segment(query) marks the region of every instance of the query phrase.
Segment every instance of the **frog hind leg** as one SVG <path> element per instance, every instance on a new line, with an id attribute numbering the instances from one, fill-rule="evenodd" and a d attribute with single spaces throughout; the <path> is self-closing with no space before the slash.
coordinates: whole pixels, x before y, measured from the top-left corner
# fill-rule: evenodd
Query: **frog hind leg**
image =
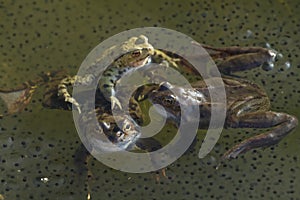
<path id="1" fill-rule="evenodd" d="M 54 71 L 52 72 L 48 72 L 40 74 L 36 79 L 28 81 L 24 83 L 20 86 L 16 88 L 10 89 L 4 88 L 0 88 L 0 97 L 4 102 L 7 108 L 7 113 L 5 114 L 4 115 L 8 115 L 16 113 L 23 111 L 30 102 L 37 88 L 42 86 L 43 85 L 48 82 L 57 75 L 59 71 Z M 1 113 L 0 116 L 3 116 Z"/>
<path id="2" fill-rule="evenodd" d="M 227 75 L 231 74 L 235 72 L 249 70 L 260 66 L 264 64 L 264 63 L 268 63 L 268 65 L 272 65 L 272 56 L 273 55 L 268 52 L 263 52 L 265 53 L 250 53 L 246 55 L 236 55 L 229 58 L 225 60 L 218 64 L 217 65 L 218 69 L 224 74 L 228 74 Z"/>
<path id="3" fill-rule="evenodd" d="M 217 64 L 218 69 L 224 74 L 228 75 L 235 72 L 249 70 L 260 66 L 265 63 L 272 65 L 278 53 L 274 50 L 260 47 L 236 47 L 238 46 L 220 48 L 216 48 L 205 45 L 202 45 L 207 51 L 212 58 L 216 61 L 220 60 L 221 62 Z"/>
<path id="4" fill-rule="evenodd" d="M 29 83 L 25 83 L 23 86 L 15 89 L 10 90 L 4 89 L 0 89 L 0 98 L 4 101 L 7 108 L 7 115 L 20 112 L 29 104 L 35 91 L 37 87 L 36 85 L 30 85 Z M 2 115 L 0 115 L 0 116 L 4 116 Z"/>
<path id="5" fill-rule="evenodd" d="M 93 176 L 92 172 L 90 168 L 90 162 L 92 158 L 93 158 L 89 152 L 85 147 L 83 144 L 81 144 L 76 151 L 74 155 L 74 163 L 76 167 L 76 172 L 79 177 L 84 176 L 85 188 L 86 192 L 87 190 L 86 199 L 89 200 L 91 199 L 91 190 L 90 186 L 93 178 Z M 81 181 L 83 180 L 78 180 Z"/>
<path id="6" fill-rule="evenodd" d="M 242 116 L 238 117 L 231 123 L 227 124 L 227 126 L 235 128 L 270 128 L 275 127 L 271 130 L 266 132 L 252 137 L 247 139 L 236 145 L 230 149 L 222 156 L 222 160 L 236 158 L 239 154 L 244 153 L 252 149 L 263 147 L 267 147 L 276 144 L 282 140 L 286 136 L 299 124 L 297 118 L 289 114 L 270 111 L 265 111 L 267 112 L 249 113 Z"/>

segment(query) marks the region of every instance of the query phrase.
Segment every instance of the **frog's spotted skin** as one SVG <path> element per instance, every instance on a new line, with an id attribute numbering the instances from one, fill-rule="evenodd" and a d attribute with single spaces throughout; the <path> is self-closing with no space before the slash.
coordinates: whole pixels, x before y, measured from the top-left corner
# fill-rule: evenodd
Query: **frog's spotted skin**
<path id="1" fill-rule="evenodd" d="M 272 145 L 278 142 L 298 125 L 295 117 L 282 113 L 271 112 L 269 108 L 270 103 L 268 98 L 262 89 L 248 81 L 240 81 L 223 77 L 225 84 L 227 99 L 227 112 L 228 112 L 226 124 L 229 127 L 238 127 L 243 128 L 248 127 L 265 128 L 272 127 L 273 130 L 250 138 L 237 145 L 230 149 L 223 155 L 222 160 L 227 159 L 234 158 L 240 154 L 246 152 L 250 149 Z M 137 104 L 131 106 L 130 116 L 126 114 L 112 116 L 111 109 L 111 105 L 102 95 L 102 99 L 96 99 L 96 114 L 98 123 L 89 123 L 90 119 L 86 113 L 80 115 L 85 133 L 90 142 L 91 147 L 89 150 L 92 152 L 105 150 L 110 151 L 128 150 L 132 148 L 139 148 L 148 151 L 154 151 L 162 147 L 157 140 L 140 138 L 140 131 L 137 120 L 142 120 L 141 113 Z M 228 73 L 250 69 L 257 67 L 265 62 L 273 61 L 276 55 L 270 50 L 258 48 L 247 48 L 245 49 L 237 47 L 221 48 L 215 48 L 205 47 L 215 51 L 216 54 L 211 53 L 216 60 L 220 58 L 224 61 L 218 67 Z M 77 105 L 80 113 L 80 108 L 67 92 L 67 85 L 78 84 L 90 84 L 94 79 L 91 73 L 84 77 L 77 76 L 64 78 L 63 81 L 58 80 L 59 83 L 54 84 L 53 90 L 50 86 L 50 96 L 54 95 L 56 98 L 50 98 L 48 106 L 52 108 L 59 107 L 69 107 L 62 105 L 68 102 Z M 206 85 L 201 81 L 195 86 L 196 90 L 189 91 L 179 87 L 185 97 L 184 103 L 188 103 L 192 101 L 199 103 L 199 106 L 203 108 L 201 112 L 204 122 L 209 119 L 210 100 Z M 155 93 L 147 94 L 148 88 L 144 88 L 141 92 L 141 98 L 149 98 L 156 103 L 161 104 L 168 107 L 166 112 L 171 113 L 173 120 L 177 120 L 180 113 L 180 109 L 172 95 L 168 93 L 165 89 L 159 90 Z M 121 66 L 129 64 L 133 66 L 145 66 L 144 59 L 131 61 L 132 56 L 126 55 L 127 59 L 120 59 L 114 62 L 114 64 L 121 63 L 119 68 L 114 66 L 113 69 L 117 69 L 122 68 L 121 73 L 125 73 L 128 69 Z M 156 55 L 155 59 L 167 66 L 172 63 L 154 53 L 153 55 L 149 54 L 150 58 Z M 99 138 L 99 134 L 107 137 L 114 145 L 110 145 Z M 186 63 L 182 60 L 177 63 L 180 67 Z M 25 105 L 29 103 L 25 98 L 21 98 Z M 60 102 L 56 106 L 56 101 L 60 99 Z M 135 96 L 140 100 L 139 94 Z M 112 69 L 107 72 L 114 72 Z M 118 77 L 112 81 L 117 81 Z M 62 97 L 58 97 L 57 94 Z"/>
<path id="2" fill-rule="evenodd" d="M 139 37 L 133 37 L 124 43 L 121 47 L 123 51 L 130 51 L 119 58 L 115 61 L 103 72 L 103 76 L 115 76 L 116 72 L 118 74 L 119 70 L 115 70 L 115 68 L 119 69 L 125 66 L 131 65 L 132 67 L 141 66 L 145 64 L 148 60 L 149 54 L 153 51 L 153 47 L 148 42 L 148 38 L 142 35 Z M 80 113 L 81 111 L 79 103 L 71 96 L 67 89 L 68 86 L 76 84 L 84 85 L 88 85 L 92 83 L 96 78 L 93 74 L 88 74 L 84 77 L 78 76 L 68 77 L 62 80 L 58 87 L 58 96 L 63 96 L 66 102 L 72 103 L 77 109 Z M 109 79 L 105 79 L 105 83 L 99 84 L 103 86 L 104 91 L 111 91 L 111 87 L 113 87 Z M 143 44 L 135 44 L 139 38 L 143 40 Z M 121 69 L 121 71 L 126 72 L 126 69 Z M 109 49 L 116 48 L 114 46 Z M 106 56 L 105 54 L 100 56 Z M 114 102 L 118 100 L 114 100 Z M 107 96 L 109 95 L 104 95 Z"/>
<path id="3" fill-rule="evenodd" d="M 122 50 L 127 52 L 114 61 L 111 65 L 107 67 L 103 73 L 101 78 L 99 82 L 99 87 L 102 92 L 107 100 L 111 102 L 113 109 L 117 104 L 120 109 L 121 105 L 119 101 L 115 96 L 115 92 L 114 88 L 117 81 L 126 73 L 130 71 L 147 65 L 152 59 L 159 63 L 160 62 L 167 61 L 173 67 L 177 67 L 176 59 L 170 57 L 160 50 L 154 49 L 152 45 L 148 42 L 148 38 L 143 35 L 138 36 L 140 37 L 132 37 L 121 46 Z M 80 114 L 81 111 L 79 103 L 71 96 L 66 87 L 75 84 L 88 85 L 97 78 L 93 74 L 89 74 L 85 77 L 76 76 L 63 79 L 59 85 L 58 95 L 64 97 L 65 101 L 74 104 Z M 144 43 L 137 44 L 138 39 L 142 40 Z M 114 45 L 111 49 L 115 48 Z"/>
<path id="4" fill-rule="evenodd" d="M 103 73 L 101 78 L 99 82 L 99 87 L 100 89 L 103 93 L 106 98 L 107 99 L 111 101 L 113 108 L 115 105 L 118 105 L 120 109 L 121 107 L 119 100 L 115 98 L 115 92 L 114 87 L 118 79 L 119 80 L 122 76 L 122 75 L 130 71 L 131 70 L 136 69 L 139 67 L 145 66 L 146 64 L 150 62 L 150 55 L 153 53 L 150 53 L 154 50 L 148 49 L 138 49 L 140 50 L 135 50 L 126 54 L 120 58 L 106 69 Z"/>
<path id="5" fill-rule="evenodd" d="M 256 69 L 238 74 L 263 86 L 271 100 L 272 109 L 285 111 L 300 117 L 300 91 L 299 14 L 300 5 L 298 1 L 289 0 L 269 1 L 239 1 L 235 0 L 223 1 L 188 0 L 160 1 L 122 1 L 117 0 L 103 1 L 27 1 L 2 1 L 0 9 L 1 21 L 0 88 L 13 88 L 29 79 L 35 78 L 38 73 L 55 70 L 67 69 L 71 76 L 76 74 L 78 64 L 99 39 L 103 40 L 119 32 L 136 27 L 165 27 L 187 34 L 200 42 L 216 46 L 262 46 L 265 42 L 269 42 L 285 56 L 275 66 L 273 70 L 266 72 Z M 168 170 L 169 180 L 161 179 L 161 185 L 154 182 L 150 174 L 130 174 L 111 169 L 94 159 L 90 159 L 90 167 L 94 174 L 90 186 L 93 200 L 99 196 L 111 200 L 131 200 L 141 196 L 150 199 L 203 199 L 207 200 L 226 199 L 238 200 L 246 197 L 250 200 L 279 199 L 300 200 L 300 170 L 299 166 L 300 154 L 300 125 L 297 130 L 275 148 L 254 151 L 228 163 L 217 171 L 213 167 L 220 154 L 234 143 L 251 135 L 253 130 L 243 129 L 225 130 L 218 146 L 212 151 L 211 155 L 201 160 L 196 159 L 204 132 L 200 131 L 197 144 L 192 152 L 183 156 L 172 165 L 172 170 Z M 0 119 L 1 151 L 1 165 L 0 169 L 1 179 L 0 193 L 5 200 L 14 199 L 85 199 L 86 193 L 83 179 L 85 175 L 79 177 L 75 170 L 81 163 L 75 163 L 72 157 L 80 142 L 73 127 L 73 120 L 68 112 L 40 110 L 39 101 L 42 97 L 42 93 L 34 93 L 32 102 L 22 114 Z M 38 177 L 48 177 L 50 181 L 46 183 L 40 181 Z M 292 67 L 286 68 L 284 61 L 290 61 Z M 167 126 L 163 134 L 175 130 Z M 53 124 L 63 122 L 61 126 L 53 126 Z M 81 173 L 86 173 L 83 165 Z"/>

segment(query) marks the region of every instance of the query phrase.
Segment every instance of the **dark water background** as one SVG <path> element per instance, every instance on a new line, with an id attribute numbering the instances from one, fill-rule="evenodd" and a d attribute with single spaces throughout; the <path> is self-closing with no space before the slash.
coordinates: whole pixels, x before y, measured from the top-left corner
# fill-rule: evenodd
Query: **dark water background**
<path id="1" fill-rule="evenodd" d="M 244 72 L 243 76 L 263 86 L 270 97 L 273 110 L 288 113 L 300 117 L 300 90 L 298 86 L 300 79 L 299 35 L 300 27 L 299 1 L 287 1 L 283 0 L 269 1 L 141 1 L 134 0 L 122 1 L 116 0 L 104 1 L 43 1 L 0 1 L 0 87 L 14 87 L 25 81 L 35 78 L 38 73 L 65 68 L 70 74 L 75 74 L 81 63 L 92 48 L 108 37 L 128 29 L 146 26 L 158 26 L 177 30 L 190 36 L 199 42 L 215 46 L 228 46 L 233 45 L 248 46 L 252 45 L 263 46 L 268 43 L 285 56 L 275 65 L 273 70 L 267 72 L 260 69 Z M 203 160 L 198 159 L 196 150 L 182 157 L 167 169 L 168 179 L 162 178 L 160 183 L 156 182 L 153 174 L 130 174 L 110 169 L 94 159 L 90 164 L 93 174 L 91 185 L 93 199 L 165 199 L 300 199 L 300 144 L 299 127 L 278 145 L 273 147 L 249 152 L 235 160 L 226 162 L 219 170 L 215 170 L 214 166 L 226 148 L 259 131 L 250 129 L 224 130 L 222 136 L 213 152 Z M 43 109 L 40 102 L 43 90 L 39 90 L 26 111 L 18 115 L 0 119 L 0 193 L 6 200 L 21 199 L 85 199 L 86 195 L 84 180 L 84 175 L 78 175 L 74 159 L 74 155 L 80 144 L 73 122 L 71 112 Z M 284 65 L 287 60 L 291 63 L 290 69 Z M 40 180 L 45 177 L 49 178 L 48 183 Z M 197 144 L 195 150 L 201 145 Z"/>

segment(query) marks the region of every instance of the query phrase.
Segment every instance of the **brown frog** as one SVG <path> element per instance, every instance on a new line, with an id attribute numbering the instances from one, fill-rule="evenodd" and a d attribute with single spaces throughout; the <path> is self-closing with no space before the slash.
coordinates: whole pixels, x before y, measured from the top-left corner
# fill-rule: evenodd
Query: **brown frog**
<path id="1" fill-rule="evenodd" d="M 245 140 L 231 148 L 223 155 L 222 160 L 227 159 L 236 158 L 239 154 L 244 153 L 252 149 L 262 147 L 266 147 L 277 143 L 291 132 L 298 124 L 297 118 L 291 115 L 285 113 L 270 111 L 270 101 L 264 90 L 259 86 L 251 81 L 231 76 L 231 73 L 251 69 L 260 66 L 266 62 L 271 64 L 274 60 L 276 53 L 275 51 L 257 47 L 251 48 L 230 47 L 228 48 L 216 48 L 204 46 L 215 61 L 219 61 L 217 66 L 222 73 L 222 77 L 211 77 L 211 79 L 221 79 L 224 84 L 226 95 L 226 102 L 221 102 L 218 106 L 224 107 L 226 110 L 225 128 L 271 128 L 271 130 L 257 135 Z M 180 103 L 187 106 L 190 104 L 199 105 L 200 114 L 199 129 L 207 128 L 209 124 L 211 116 L 211 110 L 212 104 L 209 89 L 204 80 L 199 80 L 191 84 L 193 89 L 186 88 L 173 85 L 167 82 L 159 85 L 153 84 L 139 88 L 136 99 L 143 100 L 148 99 L 154 104 L 159 104 L 165 108 L 169 120 L 179 126 L 181 117 L 181 112 Z M 182 60 L 178 65 L 180 69 L 182 66 L 190 68 L 188 61 Z M 174 95 L 172 91 L 176 91 L 179 96 Z M 186 121 L 193 122 L 192 117 Z"/>
<path id="2" fill-rule="evenodd" d="M 139 138 L 140 130 L 138 125 L 143 123 L 143 117 L 136 100 L 140 101 L 147 98 L 154 103 L 158 103 L 165 107 L 170 118 L 175 124 L 179 124 L 180 114 L 180 107 L 176 97 L 170 93 L 170 88 L 184 92 L 181 96 L 189 100 L 180 101 L 187 104 L 191 101 L 199 105 L 201 112 L 200 128 L 205 128 L 210 118 L 210 100 L 207 85 L 201 80 L 192 84 L 194 88 L 191 92 L 185 88 L 167 84 L 147 86 L 143 86 L 136 91 L 135 97 L 131 101 L 129 115 L 122 115 L 113 117 L 111 111 L 111 101 L 98 90 L 99 96 L 96 95 L 96 102 L 95 109 L 90 112 L 96 114 L 99 123 L 84 127 L 84 131 L 94 133 L 92 134 L 97 140 L 97 134 L 105 135 L 113 144 L 122 149 L 129 150 L 136 147 L 148 151 L 154 151 L 161 148 L 160 143 L 151 138 Z M 263 89 L 252 82 L 223 75 L 222 79 L 224 83 L 227 97 L 226 109 L 227 109 L 225 127 L 238 128 L 249 127 L 274 128 L 270 131 L 250 138 L 235 146 L 224 154 L 223 159 L 227 159 L 234 158 L 238 155 L 254 148 L 268 146 L 277 143 L 297 126 L 298 122 L 296 118 L 287 114 L 270 111 L 270 103 L 268 98 Z M 68 100 L 67 86 L 72 85 L 73 81 L 65 81 L 71 79 L 63 72 L 61 73 L 47 73 L 43 75 L 36 81 L 31 81 L 16 89 L 0 89 L 1 98 L 4 99 L 9 109 L 8 113 L 20 112 L 29 103 L 36 88 L 41 85 L 48 84 L 43 103 L 45 107 L 68 110 L 71 110 L 71 104 L 76 101 Z M 220 48 L 215 48 L 207 46 L 203 46 L 217 63 L 220 70 L 223 74 L 230 74 L 233 72 L 246 70 L 257 67 L 266 62 L 273 62 L 276 52 L 266 49 L 257 47 L 249 48 L 236 47 Z M 185 60 L 174 54 L 159 50 L 172 59 L 164 60 L 164 56 L 158 61 L 174 62 L 172 65 L 192 73 L 196 72 L 190 64 Z M 89 113 L 81 113 L 80 120 L 84 123 L 89 123 Z M 92 150 L 100 143 L 95 142 L 87 149 Z M 121 128 L 117 126 L 116 119 L 122 125 Z M 78 102 L 84 106 L 84 102 Z M 74 105 L 79 108 L 79 104 Z"/>
<path id="3" fill-rule="evenodd" d="M 266 94 L 262 88 L 250 81 L 231 77 L 227 75 L 233 72 L 251 69 L 259 66 L 266 62 L 269 63 L 273 62 L 276 55 L 276 51 L 258 47 L 234 47 L 218 48 L 202 45 L 216 62 L 219 69 L 223 74 L 228 74 L 222 76 L 226 92 L 227 102 L 225 106 L 227 110 L 226 115 L 225 127 L 240 128 L 246 127 L 267 128 L 274 127 L 273 130 L 248 139 L 237 145 L 224 154 L 223 159 L 235 158 L 239 154 L 254 148 L 268 146 L 278 142 L 292 130 L 297 126 L 298 122 L 295 117 L 287 114 L 270 111 L 270 103 Z M 149 151 L 153 151 L 160 147 L 159 143 L 155 142 L 151 139 L 139 138 L 140 133 L 140 129 L 138 125 L 143 123 L 143 117 L 140 108 L 136 101 L 148 98 L 154 103 L 163 105 L 166 109 L 170 118 L 178 125 L 180 117 L 180 108 L 177 97 L 173 95 L 167 87 L 183 92 L 181 96 L 188 95 L 182 102 L 187 104 L 191 101 L 199 105 L 201 112 L 200 128 L 205 128 L 209 122 L 211 106 L 209 92 L 204 80 L 201 80 L 192 84 L 193 88 L 192 92 L 185 88 L 169 85 L 153 86 L 143 86 L 139 88 L 135 95 L 135 99 L 131 97 L 130 115 L 125 115 L 113 117 L 111 111 L 111 102 L 103 95 L 101 90 L 98 90 L 98 96 L 96 99 L 95 111 L 99 124 L 94 130 L 95 134 L 99 133 L 107 136 L 111 142 L 123 149 L 130 149 L 134 146 L 138 146 Z M 47 83 L 48 87 L 44 95 L 43 105 L 46 107 L 71 110 L 71 102 L 65 101 L 64 96 L 56 95 L 61 93 L 59 86 L 66 77 L 66 72 L 52 72 L 43 74 L 35 81 L 31 81 L 18 88 L 10 90 L 6 89 L 0 89 L 1 97 L 6 101 L 9 108 L 8 113 L 20 112 L 30 101 L 32 95 L 37 87 Z M 189 72 L 196 72 L 190 64 L 185 59 L 181 58 L 174 54 L 160 50 L 172 59 L 172 64 Z M 83 114 L 85 118 L 80 119 L 84 122 L 91 120 Z M 117 127 L 116 118 L 123 127 Z M 144 141 L 150 142 L 150 146 L 144 144 Z M 16 97 L 12 100 L 9 96 Z M 211 79 L 218 79 L 215 76 Z M 92 127 L 88 129 L 91 131 Z"/>

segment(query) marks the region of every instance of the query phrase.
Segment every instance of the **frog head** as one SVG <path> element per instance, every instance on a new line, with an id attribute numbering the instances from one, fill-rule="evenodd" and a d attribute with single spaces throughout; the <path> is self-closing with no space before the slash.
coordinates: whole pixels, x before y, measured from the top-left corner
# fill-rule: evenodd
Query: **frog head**
<path id="1" fill-rule="evenodd" d="M 102 121 L 102 123 L 100 122 L 101 128 L 102 126 L 103 131 L 107 136 L 109 140 L 119 148 L 124 149 L 129 149 L 134 145 L 136 141 L 139 137 L 141 133 L 139 129 L 139 127 L 131 117 L 126 115 L 118 115 L 114 116 L 110 116 L 114 118 L 114 121 L 110 120 Z M 110 123 L 106 122 L 110 121 Z"/>
<path id="2" fill-rule="evenodd" d="M 132 37 L 122 45 L 122 51 L 127 52 L 118 59 L 121 65 L 124 66 L 131 66 L 136 67 L 145 65 L 149 60 L 150 56 L 153 55 L 154 51 L 154 47 L 148 42 L 148 38 L 143 35 L 138 36 L 140 37 Z M 137 43 L 138 41 L 139 40 L 144 41 L 141 43 Z"/>

